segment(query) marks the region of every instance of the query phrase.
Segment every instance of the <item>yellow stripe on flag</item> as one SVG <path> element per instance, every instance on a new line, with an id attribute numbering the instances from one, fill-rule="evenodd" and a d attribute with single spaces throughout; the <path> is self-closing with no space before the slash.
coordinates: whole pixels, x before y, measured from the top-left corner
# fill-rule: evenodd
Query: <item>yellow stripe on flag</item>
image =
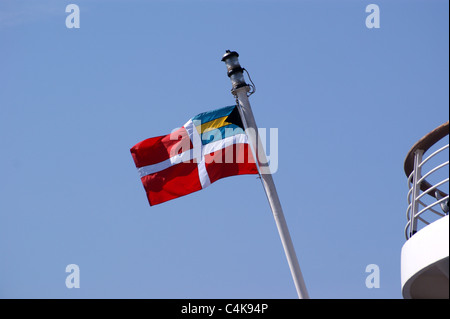
<path id="1" fill-rule="evenodd" d="M 201 134 L 227 125 L 233 124 L 226 121 L 228 117 L 228 116 L 229 115 L 225 116 L 203 124 L 196 127 L 199 134 Z"/>

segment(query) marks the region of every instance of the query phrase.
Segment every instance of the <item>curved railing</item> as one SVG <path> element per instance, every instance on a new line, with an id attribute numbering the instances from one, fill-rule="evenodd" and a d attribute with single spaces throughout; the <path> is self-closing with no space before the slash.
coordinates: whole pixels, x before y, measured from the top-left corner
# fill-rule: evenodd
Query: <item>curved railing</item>
<path id="1" fill-rule="evenodd" d="M 441 146 L 443 138 L 449 135 L 449 121 L 443 124 L 425 136 L 416 143 L 407 154 L 404 164 L 404 168 L 408 181 L 408 207 L 406 212 L 407 222 L 405 229 L 405 236 L 407 240 L 419 230 L 437 219 L 446 216 L 449 212 L 449 176 L 448 170 L 449 164 L 449 144 Z M 423 160 L 425 152 L 437 146 L 437 148 Z"/>

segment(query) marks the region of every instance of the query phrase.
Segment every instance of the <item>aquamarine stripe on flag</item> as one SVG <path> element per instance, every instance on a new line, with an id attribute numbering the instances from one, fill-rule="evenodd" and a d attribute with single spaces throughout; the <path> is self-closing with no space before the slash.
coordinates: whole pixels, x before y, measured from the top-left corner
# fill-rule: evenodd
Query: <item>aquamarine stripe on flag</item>
<path id="1" fill-rule="evenodd" d="M 199 114 L 192 118 L 192 120 L 197 127 L 196 121 L 200 121 L 202 125 L 203 124 L 216 119 L 226 116 L 230 115 L 233 110 L 235 107 L 235 105 L 231 106 L 229 106 L 215 110 L 206 112 Z"/>

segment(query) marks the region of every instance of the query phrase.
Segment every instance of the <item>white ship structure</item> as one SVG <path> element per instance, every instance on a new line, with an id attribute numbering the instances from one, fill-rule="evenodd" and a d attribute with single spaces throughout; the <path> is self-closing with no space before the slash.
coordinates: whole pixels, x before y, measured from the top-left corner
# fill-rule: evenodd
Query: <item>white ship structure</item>
<path id="1" fill-rule="evenodd" d="M 404 168 L 407 178 L 409 190 L 405 232 L 406 241 L 402 247 L 401 256 L 401 274 L 402 294 L 405 299 L 449 299 L 449 293 L 449 164 L 449 146 L 448 142 L 449 128 L 448 121 L 426 135 L 415 144 L 407 154 L 404 164 Z"/>

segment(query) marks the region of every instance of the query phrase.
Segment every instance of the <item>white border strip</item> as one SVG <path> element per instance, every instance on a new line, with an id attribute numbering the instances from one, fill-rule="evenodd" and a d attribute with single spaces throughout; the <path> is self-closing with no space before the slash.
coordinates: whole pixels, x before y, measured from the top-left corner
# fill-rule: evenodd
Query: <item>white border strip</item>
<path id="1" fill-rule="evenodd" d="M 198 168 L 199 179 L 201 184 L 202 188 L 205 188 L 211 184 L 208 173 L 207 174 L 203 152 L 203 147 L 200 135 L 197 130 L 195 124 L 200 124 L 200 120 L 199 123 L 194 123 L 191 118 L 184 126 L 189 135 L 193 145 L 193 155 L 198 164 L 197 168 Z"/>
<path id="2" fill-rule="evenodd" d="M 174 165 L 178 164 L 182 162 L 189 161 L 192 159 L 192 151 L 190 148 L 190 150 L 183 152 L 172 157 L 162 162 L 138 168 L 138 172 L 141 178 L 148 175 L 161 171 L 170 167 Z"/>

